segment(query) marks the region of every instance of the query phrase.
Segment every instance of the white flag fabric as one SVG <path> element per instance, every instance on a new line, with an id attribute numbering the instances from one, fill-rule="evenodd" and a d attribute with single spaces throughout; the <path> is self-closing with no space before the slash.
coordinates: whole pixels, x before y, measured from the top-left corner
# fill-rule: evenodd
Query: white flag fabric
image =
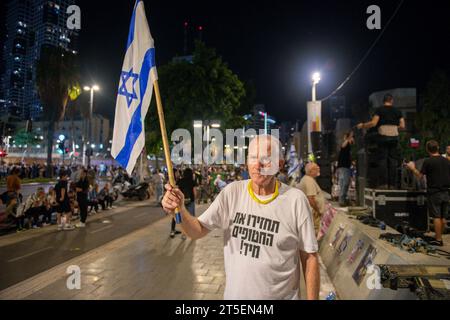
<path id="1" fill-rule="evenodd" d="M 288 166 L 289 166 L 288 173 L 288 177 L 293 177 L 294 179 L 297 178 L 298 173 L 300 170 L 300 162 L 299 164 L 297 153 L 294 144 L 291 144 L 290 153 L 289 151 Z"/>
<path id="2" fill-rule="evenodd" d="M 145 138 L 144 121 L 152 96 L 154 82 L 157 78 L 154 42 L 149 29 L 145 13 L 144 4 L 142 0 L 137 0 L 135 4 L 131 21 L 126 51 L 120 78 L 116 105 L 113 138 L 111 154 L 121 166 L 125 168 L 130 175 L 135 166 L 137 160 L 145 144 Z"/>

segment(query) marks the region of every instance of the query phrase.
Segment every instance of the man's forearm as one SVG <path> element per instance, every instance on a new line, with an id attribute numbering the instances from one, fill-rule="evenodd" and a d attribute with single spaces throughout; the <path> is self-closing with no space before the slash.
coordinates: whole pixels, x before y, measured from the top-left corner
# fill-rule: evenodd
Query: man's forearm
<path id="1" fill-rule="evenodd" d="M 374 127 L 374 125 L 372 121 L 368 121 L 370 122 L 363 123 L 363 124 L 362 128 L 365 129 L 369 129 L 373 127 Z"/>
<path id="2" fill-rule="evenodd" d="M 306 266 L 304 271 L 305 275 L 306 290 L 307 300 L 319 300 L 320 282 L 320 274 L 318 258 L 317 253 L 308 254 L 306 261 Z"/>
<path id="3" fill-rule="evenodd" d="M 197 239 L 201 238 L 207 234 L 208 230 L 202 226 L 198 219 L 190 214 L 188 210 L 183 206 L 180 210 L 181 217 L 182 223 L 181 221 L 181 226 L 183 230 L 187 236 L 193 239 Z"/>
<path id="4" fill-rule="evenodd" d="M 419 180 L 423 178 L 423 174 L 418 170 L 415 168 L 410 170 L 413 172 L 413 173 Z"/>

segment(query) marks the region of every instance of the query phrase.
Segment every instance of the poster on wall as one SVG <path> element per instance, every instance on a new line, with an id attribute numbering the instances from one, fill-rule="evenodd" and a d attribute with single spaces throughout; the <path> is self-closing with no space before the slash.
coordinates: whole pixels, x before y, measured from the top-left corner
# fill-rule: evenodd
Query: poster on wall
<path id="1" fill-rule="evenodd" d="M 354 262 L 359 255 L 362 250 L 364 246 L 364 241 L 360 239 L 357 242 L 353 248 L 347 260 L 348 263 L 351 264 Z"/>
<path id="2" fill-rule="evenodd" d="M 371 245 L 369 245 L 364 255 L 352 276 L 357 285 L 359 286 L 364 278 L 366 274 L 368 266 L 372 264 L 377 252 L 376 248 L 375 248 Z"/>
<path id="3" fill-rule="evenodd" d="M 345 225 L 341 224 L 335 234 L 333 239 L 330 244 L 331 247 L 336 248 L 337 243 L 341 236 L 345 228 Z"/>
<path id="4" fill-rule="evenodd" d="M 336 249 L 336 252 L 340 255 L 342 255 L 346 250 L 350 241 L 351 241 L 353 234 L 353 230 L 351 230 L 347 232 L 339 245 Z"/>

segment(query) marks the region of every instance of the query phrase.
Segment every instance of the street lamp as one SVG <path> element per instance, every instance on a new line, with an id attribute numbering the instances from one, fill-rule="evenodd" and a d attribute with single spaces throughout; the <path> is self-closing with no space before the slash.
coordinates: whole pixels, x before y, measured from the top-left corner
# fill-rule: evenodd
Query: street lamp
<path id="1" fill-rule="evenodd" d="M 92 141 L 92 123 L 93 111 L 94 91 L 99 91 L 100 89 L 98 85 L 95 84 L 91 86 L 84 86 L 84 90 L 86 91 L 90 91 L 90 103 L 89 116 L 89 120 L 88 131 L 89 141 Z M 91 152 L 89 152 L 88 155 L 88 166 L 90 166 L 90 158 Z M 85 151 L 83 154 L 83 159 L 84 159 Z M 85 147 L 85 142 L 83 144 Z M 83 161 L 84 164 L 84 160 Z"/>
<path id="2" fill-rule="evenodd" d="M 321 80 L 320 73 L 318 72 L 314 72 L 312 76 L 312 100 L 313 102 L 316 101 L 316 86 L 320 81 Z"/>

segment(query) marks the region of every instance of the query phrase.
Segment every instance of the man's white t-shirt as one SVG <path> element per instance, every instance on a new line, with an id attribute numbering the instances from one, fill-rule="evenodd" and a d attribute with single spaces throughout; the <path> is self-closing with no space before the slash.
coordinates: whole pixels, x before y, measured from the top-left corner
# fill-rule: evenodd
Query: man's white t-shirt
<path id="1" fill-rule="evenodd" d="M 256 299 L 260 300 L 279 299 L 298 299 L 298 292 L 300 280 L 300 265 L 299 250 L 311 253 L 318 251 L 311 211 L 307 198 L 302 191 L 282 184 L 279 189 L 279 197 L 267 204 L 261 204 L 252 199 L 247 189 L 249 180 L 232 182 L 222 191 L 211 205 L 199 218 L 203 226 L 210 230 L 217 228 L 224 230 L 224 253 L 226 280 L 224 299 Z"/>

